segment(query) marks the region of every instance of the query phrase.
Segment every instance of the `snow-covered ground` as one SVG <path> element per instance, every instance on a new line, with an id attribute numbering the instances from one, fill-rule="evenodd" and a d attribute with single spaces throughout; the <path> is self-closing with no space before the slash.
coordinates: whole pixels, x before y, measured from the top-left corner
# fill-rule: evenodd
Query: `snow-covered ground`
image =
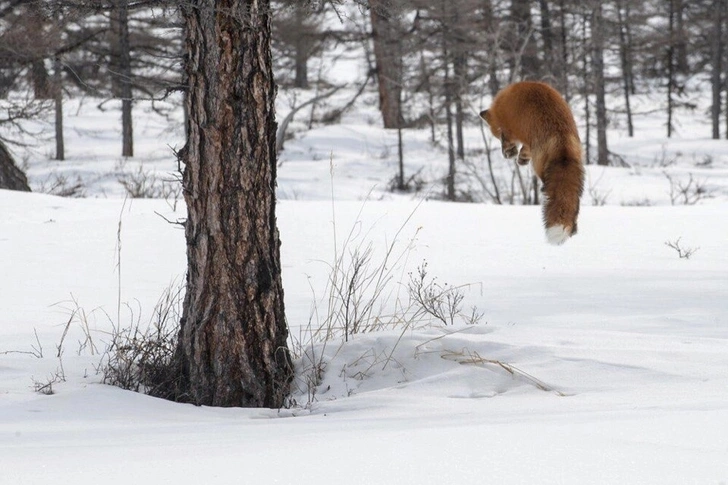
<path id="1" fill-rule="evenodd" d="M 423 190 L 416 194 L 392 194 L 386 188 L 396 169 L 396 134 L 379 128 L 372 92 L 337 125 L 305 128 L 306 112 L 295 122 L 280 161 L 278 220 L 281 232 L 284 289 L 293 345 L 314 343 L 299 360 L 293 407 L 279 410 L 201 408 L 167 402 L 101 384 L 96 370 L 113 326 L 146 322 L 163 290 L 185 280 L 184 232 L 165 221 L 183 218 L 186 211 L 173 182 L 176 165 L 172 150 L 183 145 L 179 111 L 172 111 L 170 122 L 141 104 L 136 107 L 136 158 L 122 161 L 117 111 L 98 112 L 90 99 L 66 109 L 68 161 L 51 162 L 52 139 L 15 151 L 35 189 L 72 185 L 78 179 L 85 199 L 0 191 L 0 484 L 229 483 L 340 483 L 717 484 L 728 482 L 728 140 L 708 140 L 709 129 L 698 113 L 682 113 L 677 137 L 667 141 L 659 115 L 638 117 L 634 140 L 610 130 L 610 145 L 631 167 L 589 167 L 578 235 L 559 248 L 545 244 L 539 207 L 437 202 L 446 163 L 446 152 L 430 144 L 427 129 L 405 131 L 406 168 L 410 174 L 422 169 Z M 390 246 L 398 259 L 392 263 L 387 309 L 407 299 L 407 283 L 424 261 L 434 281 L 460 287 L 465 311 L 475 305 L 481 322 L 446 326 L 430 320 L 352 336 L 348 341 L 310 342 L 307 331 L 325 318 L 327 281 L 333 259 L 371 245 L 375 265 Z M 694 205 L 671 204 L 671 183 L 686 186 L 691 177 L 710 194 Z M 121 179 L 157 184 L 156 199 L 125 200 Z M 321 382 L 310 390 L 304 381 L 313 361 L 324 370 Z M 483 149 L 479 126 L 466 132 L 469 151 Z M 680 247 L 698 249 L 686 260 L 665 243 L 679 241 Z M 49 396 L 33 391 L 62 373 Z M 288 112 L 287 96 L 280 94 L 279 113 Z M 496 153 L 498 170 L 510 170 Z M 45 124 L 35 130 L 51 134 Z"/>

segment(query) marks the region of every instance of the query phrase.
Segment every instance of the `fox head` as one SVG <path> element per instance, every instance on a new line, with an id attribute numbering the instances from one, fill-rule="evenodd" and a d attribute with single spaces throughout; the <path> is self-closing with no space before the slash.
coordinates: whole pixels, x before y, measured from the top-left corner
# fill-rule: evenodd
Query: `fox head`
<path id="1" fill-rule="evenodd" d="M 500 129 L 495 124 L 491 113 L 487 109 L 479 113 L 479 115 L 486 123 L 490 129 L 493 135 L 497 138 L 501 137 Z"/>

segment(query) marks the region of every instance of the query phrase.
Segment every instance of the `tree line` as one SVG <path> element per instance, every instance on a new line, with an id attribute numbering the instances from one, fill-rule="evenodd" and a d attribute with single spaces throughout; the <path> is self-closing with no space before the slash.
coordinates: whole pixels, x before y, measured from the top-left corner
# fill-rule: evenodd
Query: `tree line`
<path id="1" fill-rule="evenodd" d="M 623 165 L 627 162 L 609 150 L 607 126 L 623 129 L 629 137 L 636 136 L 634 118 L 648 109 L 663 115 L 665 134 L 669 139 L 676 131 L 678 110 L 697 110 L 696 99 L 710 100 L 710 137 L 720 138 L 722 132 L 728 139 L 728 49 L 724 49 L 728 16 L 728 0 L 357 0 L 363 15 L 351 18 L 339 13 L 341 27 L 332 30 L 323 20 L 328 8 L 339 9 L 347 2 L 319 3 L 303 0 L 288 3 L 279 13 L 280 36 L 274 32 L 274 47 L 278 53 L 277 72 L 282 85 L 306 89 L 311 83 L 307 69 L 310 59 L 342 43 L 359 43 L 370 71 L 363 83 L 376 82 L 383 126 L 400 130 L 409 127 L 429 127 L 433 142 L 440 142 L 447 149 L 449 168 L 445 183 L 447 199 L 455 200 L 455 169 L 465 157 L 464 126 L 478 122 L 475 116 L 485 93 L 493 97 L 503 86 L 518 80 L 539 80 L 549 82 L 563 94 L 584 121 L 586 163 Z M 651 105 L 634 111 L 635 95 L 651 93 Z M 397 188 L 405 189 L 400 141 L 400 170 Z"/>
<path id="2" fill-rule="evenodd" d="M 711 137 L 728 136 L 728 98 L 725 94 L 728 69 L 728 49 L 723 49 L 728 11 L 728 0 L 435 0 L 384 0 L 332 1 L 291 0 L 271 2 L 273 69 L 283 89 L 290 86 L 305 89 L 323 81 L 310 73 L 311 60 L 344 43 L 358 46 L 371 69 L 365 82 L 377 82 L 383 124 L 387 129 L 429 125 L 434 139 L 437 125 L 446 126 L 446 144 L 451 163 L 464 156 L 463 125 L 474 120 L 469 105 L 485 92 L 493 95 L 502 87 L 515 80 L 544 80 L 557 87 L 587 121 L 585 144 L 588 162 L 607 164 L 615 162 L 607 147 L 606 126 L 617 119 L 631 137 L 634 133 L 632 97 L 641 92 L 663 92 L 666 137 L 675 133 L 675 109 L 693 107 L 694 96 L 687 96 L 697 78 L 711 88 Z M 122 156 L 133 156 L 132 106 L 135 99 L 158 99 L 182 84 L 182 29 L 178 2 L 125 0 L 5 0 L 0 1 L 0 96 L 5 97 L 12 91 L 26 91 L 35 100 L 47 100 L 57 114 L 56 159 L 63 160 L 62 98 L 83 95 L 122 100 Z M 38 107 L 25 102 L 0 120 L 6 123 L 34 114 Z M 347 15 L 355 5 L 362 15 Z M 329 21 L 337 13 L 341 22 Z"/>

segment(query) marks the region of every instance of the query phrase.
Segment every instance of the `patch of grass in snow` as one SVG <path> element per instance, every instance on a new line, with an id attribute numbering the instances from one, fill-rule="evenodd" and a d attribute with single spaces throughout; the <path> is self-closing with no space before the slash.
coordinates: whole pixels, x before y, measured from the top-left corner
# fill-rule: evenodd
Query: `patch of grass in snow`
<path id="1" fill-rule="evenodd" d="M 386 330 L 398 330 L 399 336 L 388 351 L 380 352 L 369 366 L 370 370 L 378 365 L 383 369 L 389 365 L 402 337 L 406 332 L 432 324 L 453 325 L 457 322 L 476 324 L 482 320 L 483 313 L 474 307 L 467 311 L 462 308 L 465 297 L 463 290 L 470 285 L 452 286 L 428 275 L 426 260 L 413 273 L 406 270 L 419 232 L 418 228 L 411 237 L 404 239 L 403 233 L 419 204 L 400 226 L 393 239 L 382 248 L 378 248 L 365 236 L 373 230 L 362 231 L 361 209 L 354 224 L 341 245 L 334 239 L 334 253 L 332 262 L 328 263 L 328 278 L 321 298 L 312 285 L 313 303 L 308 321 L 292 339 L 292 352 L 297 368 L 295 384 L 300 395 L 306 394 L 306 406 L 315 402 L 328 365 L 326 358 L 329 345 L 337 345 L 336 355 L 343 346 L 357 335 Z M 336 235 L 335 206 L 332 204 L 334 231 Z"/>

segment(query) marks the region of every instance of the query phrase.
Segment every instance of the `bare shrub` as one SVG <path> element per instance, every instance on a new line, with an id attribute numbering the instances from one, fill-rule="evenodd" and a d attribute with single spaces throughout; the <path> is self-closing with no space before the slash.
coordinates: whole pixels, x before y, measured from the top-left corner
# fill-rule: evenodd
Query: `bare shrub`
<path id="1" fill-rule="evenodd" d="M 145 169 L 143 165 L 139 165 L 136 171 L 130 172 L 124 172 L 117 177 L 118 182 L 123 186 L 127 194 L 131 198 L 161 198 L 161 194 L 160 183 L 154 172 Z"/>
<path id="2" fill-rule="evenodd" d="M 712 193 L 706 186 L 705 182 L 696 180 L 690 172 L 689 177 L 687 181 L 681 180 L 664 171 L 663 173 L 668 180 L 670 186 L 669 191 L 670 200 L 672 205 L 693 205 L 706 198 L 712 197 Z"/>
<path id="3" fill-rule="evenodd" d="M 182 186 L 180 177 L 172 175 L 166 178 L 159 178 L 156 173 L 150 170 L 146 170 L 143 165 L 139 165 L 136 171 L 129 172 L 125 172 L 117 176 L 117 180 L 124 188 L 128 197 L 131 198 L 164 199 L 173 211 L 176 211 L 179 200 L 182 198 Z"/>
<path id="4" fill-rule="evenodd" d="M 31 350 L 28 351 L 24 350 L 8 350 L 0 352 L 0 355 L 20 354 L 29 355 L 34 357 L 40 359 L 44 358 L 43 348 L 37 333 L 37 331 L 34 327 L 34 332 L 36 341 L 36 345 L 31 345 Z"/>
<path id="5" fill-rule="evenodd" d="M 38 187 L 38 192 L 56 196 L 77 198 L 86 197 L 85 187 L 79 175 L 75 180 L 70 180 L 66 175 L 62 174 L 54 173 L 40 183 Z"/>
<path id="6" fill-rule="evenodd" d="M 605 172 L 603 172 L 596 181 L 592 181 L 590 177 L 589 185 L 587 191 L 590 197 L 593 206 L 602 206 L 606 205 L 609 197 L 611 193 L 611 190 L 601 191 L 597 188 Z"/>
<path id="7" fill-rule="evenodd" d="M 653 165 L 662 168 L 666 168 L 675 165 L 679 161 L 682 156 L 682 152 L 677 152 L 673 155 L 669 155 L 666 148 L 666 144 L 661 146 L 661 151 L 659 155 L 655 157 Z"/>
<path id="8" fill-rule="evenodd" d="M 174 353 L 176 349 L 181 311 L 183 287 L 171 285 L 165 291 L 155 306 L 150 322 L 144 326 L 139 320 L 139 316 L 128 306 L 131 325 L 123 327 L 117 324 L 113 326 L 110 340 L 97 370 L 103 377 L 104 383 L 158 397 L 169 398 L 175 391 L 177 378 L 174 365 Z"/>
<path id="9" fill-rule="evenodd" d="M 164 199 L 172 211 L 176 213 L 178 204 L 182 197 L 182 183 L 180 177 L 167 180 L 162 180 L 159 191 L 160 197 Z"/>
<path id="10" fill-rule="evenodd" d="M 426 187 L 428 183 L 422 176 L 422 173 L 425 167 L 422 167 L 411 175 L 400 185 L 399 175 L 395 175 L 387 182 L 387 190 L 391 192 L 398 192 L 411 193 L 409 192 L 419 193 Z"/>
<path id="11" fill-rule="evenodd" d="M 37 380 L 32 378 L 34 392 L 46 395 L 51 395 L 56 394 L 52 385 L 67 381 L 66 380 L 65 373 L 61 365 L 56 371 L 52 373 L 44 380 Z"/>
<path id="12" fill-rule="evenodd" d="M 700 247 L 682 247 L 680 244 L 681 238 L 677 238 L 676 240 L 672 241 L 665 241 L 665 245 L 675 250 L 677 253 L 680 259 L 690 259 L 692 255 L 698 251 Z"/>
<path id="13" fill-rule="evenodd" d="M 604 192 L 600 191 L 593 186 L 589 186 L 588 191 L 591 201 L 593 206 L 604 206 L 607 204 L 610 193 L 611 195 L 611 190 Z"/>
<path id="14" fill-rule="evenodd" d="M 65 341 L 71 327 L 75 324 L 81 329 L 83 335 L 83 339 L 78 341 L 77 355 L 81 355 L 84 351 L 89 352 L 93 356 L 99 354 L 98 348 L 93 340 L 90 321 L 94 318 L 94 314 L 100 309 L 95 309 L 89 312 L 85 308 L 81 306 L 77 298 L 71 294 L 71 299 L 57 304 L 70 316 L 64 326 L 60 340 L 56 347 L 57 351 L 56 357 L 60 359 L 63 356 Z"/>
<path id="15" fill-rule="evenodd" d="M 292 335 L 292 354 L 297 363 L 296 385 L 307 394 L 308 406 L 316 400 L 317 390 L 327 369 L 326 353 L 328 346 L 337 340 L 339 347 L 358 334 L 384 330 L 399 330 L 401 338 L 406 331 L 437 322 L 448 326 L 460 321 L 470 324 L 479 323 L 483 315 L 474 308 L 468 312 L 463 311 L 463 288 L 440 283 L 434 278 L 428 279 L 425 262 L 419 267 L 416 274 L 409 273 L 409 281 L 404 280 L 407 274 L 405 267 L 419 230 L 405 242 L 401 241 L 402 232 L 414 213 L 415 208 L 398 230 L 391 242 L 385 247 L 382 255 L 378 256 L 373 243 L 356 239 L 362 225 L 357 221 L 340 248 L 335 239 L 334 245 L 336 249 L 333 262 L 329 264 L 329 274 L 323 297 L 319 299 L 312 287 L 314 301 L 307 325 L 300 328 L 298 335 Z M 380 365 L 384 368 L 392 361 L 399 338 L 392 348 L 377 354 L 368 367 Z"/>
<path id="16" fill-rule="evenodd" d="M 647 198 L 642 198 L 644 199 L 638 199 L 626 201 L 622 201 L 620 205 L 622 206 L 629 207 L 647 207 L 652 206 L 652 202 L 651 200 Z"/>
<path id="17" fill-rule="evenodd" d="M 490 201 L 496 204 L 523 205 L 539 205 L 539 182 L 529 166 L 521 166 L 515 161 L 506 161 L 508 168 L 507 173 L 495 169 L 489 150 L 486 148 L 486 159 L 471 157 L 467 158 L 461 162 L 464 169 L 464 180 L 469 184 L 469 188 L 464 191 L 464 195 L 459 198 L 482 202 Z"/>
<path id="18" fill-rule="evenodd" d="M 456 324 L 456 318 L 460 318 L 464 322 L 470 324 L 478 323 L 482 317 L 474 307 L 470 313 L 462 313 L 462 303 L 465 297 L 461 287 L 453 287 L 446 283 L 442 284 L 438 283 L 436 278 L 428 278 L 427 269 L 427 264 L 425 260 L 417 269 L 416 275 L 411 273 L 407 288 L 411 303 L 410 307 L 414 310 L 416 315 L 429 315 L 445 325 L 452 325 Z"/>

